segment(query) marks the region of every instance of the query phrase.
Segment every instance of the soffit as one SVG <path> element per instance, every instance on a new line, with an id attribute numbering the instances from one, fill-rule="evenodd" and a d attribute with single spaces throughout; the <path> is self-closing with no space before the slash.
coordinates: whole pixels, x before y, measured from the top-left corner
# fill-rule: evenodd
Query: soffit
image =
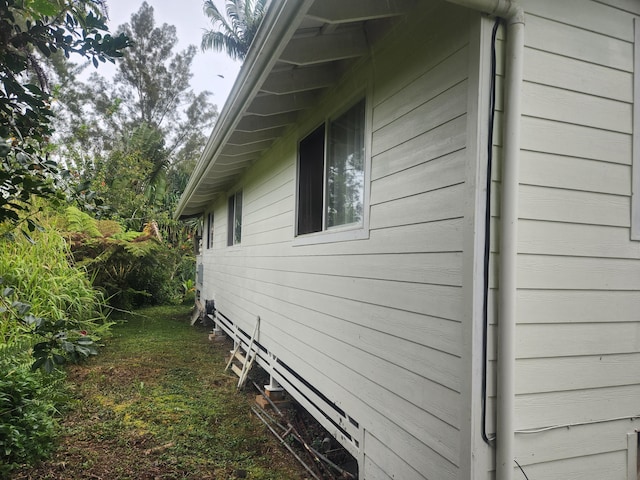
<path id="1" fill-rule="evenodd" d="M 246 59 L 256 62 L 260 55 L 272 55 L 264 71 L 253 72 L 251 64 L 242 66 L 260 80 L 250 92 L 233 91 L 223 111 L 234 111 L 234 103 L 243 106 L 232 115 L 224 116 L 214 129 L 212 138 L 220 137 L 226 131 L 224 140 L 218 142 L 213 150 L 207 148 L 193 174 L 177 209 L 176 216 L 191 216 L 202 212 L 219 196 L 231 188 L 245 170 L 262 155 L 287 128 L 298 120 L 300 113 L 314 105 L 325 90 L 335 85 L 348 68 L 368 53 L 373 40 L 383 34 L 397 18 L 406 13 L 417 0 L 316 0 L 300 15 L 290 34 L 277 45 L 273 45 Z M 289 3 L 273 1 L 270 8 Z M 252 49 L 262 49 L 263 45 L 253 45 Z"/>

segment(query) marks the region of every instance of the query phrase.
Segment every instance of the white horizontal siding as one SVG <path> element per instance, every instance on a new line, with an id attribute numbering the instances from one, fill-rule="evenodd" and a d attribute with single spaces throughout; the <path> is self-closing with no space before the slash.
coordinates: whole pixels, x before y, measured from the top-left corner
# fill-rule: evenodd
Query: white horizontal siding
<path id="1" fill-rule="evenodd" d="M 243 189 L 243 221 L 241 245 L 226 247 L 226 203 L 221 199 L 216 208 L 216 248 L 203 257 L 207 274 L 204 297 L 213 296 L 219 311 L 250 333 L 257 314 L 261 319 L 259 342 L 321 392 L 330 401 L 359 423 L 364 451 L 360 467 L 367 479 L 408 478 L 455 479 L 458 471 L 460 446 L 463 223 L 468 51 L 464 10 L 447 5 L 423 2 L 414 16 L 399 20 L 393 33 L 373 50 L 371 61 L 350 72 L 338 87 L 323 98 L 254 165 L 233 189 Z M 298 140 L 371 80 L 372 151 L 369 236 L 366 240 L 294 245 L 296 154 Z M 407 41 L 416 46 L 408 52 Z M 354 426 L 344 427 L 353 434 Z"/>
<path id="2" fill-rule="evenodd" d="M 562 479 L 627 479 L 626 434 L 638 427 L 639 421 L 615 420 L 639 415 L 640 380 L 636 374 L 640 357 L 640 243 L 629 241 L 632 145 L 633 16 L 628 13 L 638 4 L 624 0 L 583 1 L 523 0 L 526 16 L 526 34 L 519 200 L 516 368 L 516 429 L 543 431 L 516 434 L 516 458 L 529 478 Z M 494 420 L 495 396 L 495 289 L 498 279 L 492 274 L 492 290 L 489 304 L 491 323 L 490 331 L 489 426 Z M 492 252 L 494 268 L 499 254 L 499 190 L 493 196 Z M 500 190 L 500 170 L 492 172 L 494 189 Z M 497 135 L 495 153 L 501 155 L 501 136 Z M 505 44 L 500 40 L 497 47 L 501 53 Z M 498 71 L 502 77 L 504 66 L 500 63 Z M 523 476 L 516 467 L 514 477 Z"/>

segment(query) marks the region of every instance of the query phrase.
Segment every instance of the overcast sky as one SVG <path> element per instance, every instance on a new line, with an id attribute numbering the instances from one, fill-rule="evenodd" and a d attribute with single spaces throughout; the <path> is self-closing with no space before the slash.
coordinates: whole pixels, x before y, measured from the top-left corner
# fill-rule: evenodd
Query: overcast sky
<path id="1" fill-rule="evenodd" d="M 199 49 L 192 66 L 193 76 L 191 82 L 192 89 L 197 93 L 203 90 L 208 90 L 214 94 L 210 99 L 221 110 L 240 68 L 240 63 L 229 59 L 225 54 L 211 51 L 201 52 L 200 43 L 203 30 L 209 28 L 210 24 L 202 11 L 203 0 L 146 0 L 153 7 L 156 26 L 166 23 L 175 26 L 179 41 L 178 50 L 183 50 L 189 45 L 194 45 Z M 131 14 L 138 11 L 143 0 L 107 0 L 110 20 L 110 31 L 114 32 L 119 25 L 130 21 Z M 97 71 L 101 74 L 107 76 L 110 72 L 103 63 Z M 213 0 L 221 11 L 224 7 L 224 0 Z"/>

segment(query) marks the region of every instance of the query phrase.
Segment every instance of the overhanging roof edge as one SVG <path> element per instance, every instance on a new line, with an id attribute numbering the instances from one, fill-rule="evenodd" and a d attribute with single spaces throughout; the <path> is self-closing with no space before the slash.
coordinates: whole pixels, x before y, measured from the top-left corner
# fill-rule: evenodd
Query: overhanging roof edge
<path id="1" fill-rule="evenodd" d="M 200 158 L 179 201 L 174 214 L 174 218 L 180 218 L 202 180 L 215 162 L 220 151 L 232 133 L 241 116 L 258 91 L 260 86 L 268 74 L 314 0 L 274 0 L 267 11 L 237 78 Z"/>

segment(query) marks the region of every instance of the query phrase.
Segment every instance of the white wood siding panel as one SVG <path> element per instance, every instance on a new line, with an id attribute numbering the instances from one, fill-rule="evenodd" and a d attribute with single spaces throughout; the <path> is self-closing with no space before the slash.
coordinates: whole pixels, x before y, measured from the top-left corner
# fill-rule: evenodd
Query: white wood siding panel
<path id="1" fill-rule="evenodd" d="M 372 181 L 380 178 L 424 163 L 434 159 L 464 148 L 466 139 L 466 115 L 461 115 L 426 132 L 409 142 L 401 144 L 374 157 L 372 168 Z"/>
<path id="2" fill-rule="evenodd" d="M 634 291 L 612 291 L 608 292 L 598 291 L 560 290 L 556 291 L 550 290 L 523 290 L 518 293 L 518 303 L 520 307 L 518 311 L 519 322 L 526 323 L 541 323 L 576 322 L 580 323 L 619 322 L 637 322 L 637 313 L 640 309 L 640 295 Z"/>
<path id="3" fill-rule="evenodd" d="M 418 102 L 422 103 L 436 97 L 463 80 L 468 60 L 468 49 L 464 47 L 451 55 L 406 86 L 376 105 L 374 111 L 373 130 L 376 131 L 408 114 L 419 106 Z"/>
<path id="4" fill-rule="evenodd" d="M 257 181 L 249 183 L 248 187 L 244 193 L 248 198 L 247 204 L 243 206 L 243 213 L 251 213 L 275 202 L 287 196 L 292 194 L 295 188 L 295 158 L 296 152 L 295 145 L 293 149 L 285 150 L 280 147 L 270 155 L 287 160 L 276 166 L 275 171 L 265 174 L 266 178 L 259 177 L 257 172 L 250 171 L 252 177 L 256 177 Z"/>
<path id="5" fill-rule="evenodd" d="M 586 424 L 528 434 L 516 432 L 516 456 L 529 478 L 560 479 L 626 479 L 626 434 L 640 423 L 613 419 L 640 414 L 637 399 L 640 393 L 637 371 L 640 364 L 640 246 L 629 241 L 632 144 L 633 16 L 624 10 L 631 4 L 626 0 L 584 1 L 522 0 L 526 13 L 526 39 L 523 93 L 522 146 L 520 169 L 516 357 L 516 422 L 518 431 L 587 422 Z M 495 367 L 495 290 L 491 290 L 489 306 L 491 323 L 490 372 Z M 491 234 L 497 236 L 500 210 L 497 205 L 491 209 L 495 219 Z M 489 375 L 488 391 L 495 392 L 495 376 Z M 489 398 L 489 417 L 492 422 L 495 397 Z M 500 174 L 493 171 L 494 187 L 500 188 Z M 492 238 L 491 252 L 499 253 L 498 241 Z M 498 41 L 498 48 L 502 55 L 505 43 Z M 516 467 L 514 477 L 523 476 Z M 495 274 L 490 281 L 496 286 Z"/>
<path id="6" fill-rule="evenodd" d="M 442 220 L 462 217 L 462 202 L 464 190 L 463 184 L 453 186 L 377 205 L 371 206 L 371 228 L 381 228 Z"/>
<path id="7" fill-rule="evenodd" d="M 468 87 L 465 80 L 459 80 L 455 85 L 438 94 L 425 103 L 410 111 L 405 115 L 375 131 L 372 140 L 372 155 L 377 155 L 398 145 L 408 141 L 448 121 L 465 113 L 467 101 L 466 96 Z M 374 124 L 376 115 L 374 110 Z"/>
<path id="8" fill-rule="evenodd" d="M 630 72 L 626 72 L 605 67 L 584 61 L 578 60 L 531 48 L 525 48 L 524 75 L 528 81 L 593 95 L 631 103 L 633 99 L 633 76 Z M 502 44 L 498 45 L 503 48 Z"/>
<path id="9" fill-rule="evenodd" d="M 230 262 L 226 264 L 246 268 L 266 270 L 274 272 L 295 272 L 299 273 L 310 272 L 332 276 L 389 280 L 404 282 L 437 284 L 442 285 L 461 286 L 462 282 L 461 274 L 462 260 L 462 254 L 458 252 L 449 253 L 424 253 L 411 255 L 381 254 L 344 255 L 339 257 L 339 262 L 329 262 L 326 256 L 304 256 L 248 257 L 238 257 L 237 262 Z"/>
<path id="10" fill-rule="evenodd" d="M 577 425 L 570 428 L 561 428 L 547 431 L 541 434 L 524 434 L 518 435 L 516 445 L 516 457 L 522 466 L 534 463 L 549 462 L 571 458 L 576 458 L 604 453 L 625 451 L 627 447 L 626 434 L 638 426 L 638 421 L 631 423 L 628 419 L 598 424 L 584 425 Z"/>
<path id="11" fill-rule="evenodd" d="M 630 134 L 632 133 L 632 104 L 608 99 L 528 82 L 524 82 L 522 90 L 522 111 L 524 115 L 547 119 Z"/>
<path id="12" fill-rule="evenodd" d="M 563 156 L 529 151 L 523 151 L 521 155 L 520 184 L 524 184 L 600 193 L 620 195 L 631 195 L 631 186 L 629 180 L 631 172 L 630 166 Z"/>
<path id="13" fill-rule="evenodd" d="M 250 201 L 247 205 L 243 205 L 243 224 L 249 224 L 257 220 L 261 220 L 265 217 L 274 216 L 286 212 L 292 211 L 294 188 L 293 182 L 289 181 L 261 197 L 261 201 L 257 201 L 249 196 Z"/>
<path id="14" fill-rule="evenodd" d="M 629 21 L 629 16 L 625 13 L 591 1 L 579 0 L 525 0 L 521 3 L 526 12 L 538 15 L 555 21 L 574 26 L 586 31 L 597 32 L 614 38 L 618 38 L 629 42 L 633 42 L 633 25 Z"/>
<path id="15" fill-rule="evenodd" d="M 629 165 L 631 161 L 631 154 L 632 136 L 628 134 L 602 130 L 593 128 L 530 117 L 522 117 L 522 149 L 536 151 L 610 162 Z"/>
<path id="16" fill-rule="evenodd" d="M 393 95 L 456 52 L 460 50 L 468 44 L 467 20 L 469 12 L 462 8 L 440 3 L 432 12 L 427 12 L 422 25 L 417 25 L 407 16 L 397 27 L 397 36 L 385 39 L 380 47 L 374 54 L 372 65 L 375 70 L 376 86 L 373 96 L 375 106 Z M 427 2 L 422 2 L 421 8 L 431 8 Z M 417 48 L 407 48 L 408 43 Z"/>
<path id="17" fill-rule="evenodd" d="M 558 22 L 552 21 L 533 15 L 526 15 L 527 28 L 526 45 L 536 49 L 546 51 L 612 68 L 629 72 L 633 71 L 632 53 L 633 47 L 632 43 Z M 632 23 L 630 16 L 626 23 Z"/>
<path id="18" fill-rule="evenodd" d="M 341 242 L 326 244 L 319 244 L 297 245 L 291 251 L 291 245 L 287 242 L 275 245 L 261 243 L 258 249 L 249 249 L 243 254 L 249 258 L 255 256 L 285 256 L 290 255 L 303 256 L 316 255 L 321 256 L 370 254 L 396 254 L 419 253 L 462 252 L 462 220 L 458 218 L 427 223 L 385 228 L 370 231 L 370 237 L 366 242 L 368 248 L 363 249 L 363 241 Z M 215 237 L 226 243 L 226 227 L 221 226 Z"/>
<path id="19" fill-rule="evenodd" d="M 466 157 L 463 149 L 428 162 L 408 169 L 396 174 L 382 178 L 372 183 L 371 194 L 371 205 L 377 204 L 399 198 L 398 191 L 402 192 L 402 198 L 428 191 L 458 184 L 464 182 L 463 174 Z"/>
<path id="20" fill-rule="evenodd" d="M 367 455 L 368 461 L 365 465 L 365 478 L 369 479 L 370 471 L 373 476 L 372 478 L 391 478 L 407 480 L 421 478 L 422 475 L 429 479 L 444 478 L 456 478 L 457 471 L 453 464 L 448 465 L 444 464 L 441 468 L 437 469 L 425 462 L 425 469 L 418 471 L 412 468 L 404 462 L 379 440 L 368 432 L 365 432 L 365 445 L 367 445 Z M 377 465 L 386 465 L 386 469 L 391 477 L 388 476 L 384 469 Z"/>
<path id="21" fill-rule="evenodd" d="M 640 352 L 625 355 L 619 354 L 591 356 L 578 356 L 534 359 L 520 359 L 516 365 L 516 392 L 520 394 L 611 387 L 637 384 L 640 367 Z M 589 371 L 589 376 L 583 373 Z"/>
<path id="22" fill-rule="evenodd" d="M 295 306 L 304 307 L 311 311 L 323 313 L 328 317 L 325 321 L 330 323 L 337 322 L 345 323 L 344 328 L 351 328 L 351 324 L 360 329 L 360 336 L 357 343 L 358 347 L 372 352 L 376 349 L 382 351 L 384 345 L 379 344 L 379 339 L 393 337 L 390 341 L 395 344 L 396 340 L 403 340 L 458 357 L 461 355 L 460 344 L 461 326 L 459 322 L 427 316 L 376 305 L 363 304 L 359 302 L 338 297 L 330 296 L 293 287 L 283 287 L 282 285 L 265 283 L 262 287 L 264 294 L 283 299 Z M 391 356 L 402 355 L 411 357 L 411 352 L 405 352 L 405 348 L 391 349 Z M 429 368 L 426 363 L 419 368 Z M 380 338 L 378 334 L 385 334 Z M 415 364 L 412 368 L 417 368 Z"/>
<path id="23" fill-rule="evenodd" d="M 636 322 L 609 322 L 604 324 L 592 323 L 576 323 L 567 324 L 518 324 L 516 345 L 518 358 L 533 358 L 573 356 L 619 354 L 640 352 L 640 324 Z"/>
<path id="24" fill-rule="evenodd" d="M 516 430 L 523 430 L 537 427 L 600 421 L 624 417 L 637 417 L 640 413 L 638 402 L 640 391 L 640 385 L 561 392 L 544 393 L 529 395 L 522 395 L 516 396 Z M 624 462 L 625 471 L 626 473 L 626 462 Z"/>
<path id="25" fill-rule="evenodd" d="M 275 244 L 281 244 L 289 242 L 293 234 L 293 230 L 291 226 L 285 226 L 287 227 L 278 228 L 252 234 L 242 233 L 242 246 L 260 245 L 260 247 Z"/>
<path id="26" fill-rule="evenodd" d="M 288 349 L 303 359 L 308 350 L 322 348 L 317 354 L 335 357 L 335 363 L 326 359 L 319 363 L 330 378 L 337 378 L 337 370 L 348 370 L 353 382 L 348 384 L 357 391 L 360 381 L 356 377 L 360 375 L 395 394 L 400 393 L 414 405 L 432 413 L 450 425 L 456 426 L 458 409 L 457 394 L 454 389 L 459 389 L 459 380 L 453 372 L 459 369 L 459 359 L 427 348 L 412 348 L 413 352 L 407 356 L 415 355 L 418 365 L 410 368 L 407 360 L 400 356 L 411 347 L 405 342 L 395 342 L 391 338 L 386 348 L 394 351 L 393 358 L 379 358 L 379 351 L 371 354 L 361 348 L 360 342 L 344 341 L 358 335 L 360 328 L 328 318 L 321 312 L 315 312 L 278 299 L 263 293 L 262 284 L 251 280 L 227 276 L 228 283 L 235 286 L 240 303 L 248 306 L 253 303 L 271 314 L 261 315 L 261 334 L 276 338 L 280 330 L 285 331 L 295 339 L 287 342 Z M 377 346 L 384 346 L 384 342 L 378 339 Z M 420 370 L 422 376 L 411 370 Z M 424 374 L 434 378 L 430 381 Z M 394 359 L 402 365 L 394 364 Z M 438 384 L 445 381 L 448 385 Z"/>
<path id="27" fill-rule="evenodd" d="M 640 290 L 640 260 L 612 258 L 590 258 L 559 256 L 529 255 L 518 255 L 518 288 L 577 289 L 600 290 Z"/>
<path id="28" fill-rule="evenodd" d="M 394 480 L 386 474 L 380 467 L 373 462 L 369 456 L 365 456 L 363 472 L 364 478 L 375 480 Z M 389 461 L 388 457 L 385 457 L 385 461 Z"/>
<path id="29" fill-rule="evenodd" d="M 556 255 L 610 258 L 627 258 L 640 260 L 640 243 L 629 241 L 629 228 L 615 228 L 592 225 L 520 220 L 518 250 L 524 254 Z"/>
<path id="30" fill-rule="evenodd" d="M 601 4 L 612 6 L 624 11 L 640 15 L 640 5 L 637 0 L 594 0 Z"/>
<path id="31" fill-rule="evenodd" d="M 588 456 L 556 462 L 543 463 L 527 466 L 525 471 L 529 478 L 535 479 L 556 480 L 627 480 L 626 454 L 626 450 L 617 452 Z M 514 471 L 514 478 L 517 478 L 518 471 Z"/>
<path id="32" fill-rule="evenodd" d="M 277 276 L 277 283 L 284 286 L 295 287 L 305 290 L 318 292 L 326 295 L 353 300 L 370 304 L 384 306 L 451 320 L 460 320 L 460 288 L 449 286 L 396 282 L 372 279 L 358 279 L 339 277 L 333 277 L 312 273 L 284 272 Z M 266 282 L 274 282 L 274 277 L 270 272 L 259 270 L 254 270 L 252 275 L 254 279 Z"/>
<path id="33" fill-rule="evenodd" d="M 526 219 L 530 219 L 611 226 L 618 227 L 628 227 L 630 220 L 630 197 L 568 190 L 520 185 L 520 217 Z M 494 207 L 493 212 L 497 213 Z"/>
<path id="34" fill-rule="evenodd" d="M 620 322 L 637 322 L 637 313 L 640 309 L 640 295 L 635 291 L 553 290 L 541 289 L 543 290 L 519 290 L 517 294 L 517 317 L 519 323 L 526 324 L 547 323 L 551 324 L 564 323 L 597 323 Z M 495 318 L 496 293 L 493 289 L 490 293 L 489 307 L 491 320 Z"/>
<path id="35" fill-rule="evenodd" d="M 452 461 L 457 458 L 457 428 L 405 399 L 405 394 L 413 398 L 423 405 L 435 402 L 436 409 L 449 418 L 453 418 L 459 407 L 456 395 L 451 396 L 449 405 L 436 406 L 443 400 L 437 392 L 443 388 L 431 382 L 406 382 L 400 390 L 391 391 L 356 372 L 358 366 L 366 368 L 380 382 L 381 376 L 403 375 L 403 370 L 388 364 L 382 373 L 351 357 L 342 348 L 336 349 L 323 344 L 323 338 L 277 312 L 260 306 L 252 305 L 251 294 L 238 283 L 232 294 L 245 306 L 262 312 L 260 342 L 277 348 L 279 359 L 292 366 L 305 378 L 314 380 L 314 385 L 329 398 L 364 425 L 369 425 L 373 417 L 360 414 L 364 406 L 378 410 L 387 420 L 394 423 L 396 429 L 408 431 L 422 442 Z M 341 389 L 356 393 L 364 405 L 358 403 L 341 393 Z M 242 315 L 244 308 L 238 306 L 233 309 L 236 318 Z M 337 390 L 333 382 L 341 386 Z"/>
<path id="36" fill-rule="evenodd" d="M 292 221 L 294 212 L 291 210 L 280 213 L 274 211 L 271 215 L 252 222 L 245 221 L 242 226 L 242 233 L 243 237 L 246 235 L 253 235 L 265 232 L 268 232 L 282 228 L 289 227 L 292 231 Z"/>

